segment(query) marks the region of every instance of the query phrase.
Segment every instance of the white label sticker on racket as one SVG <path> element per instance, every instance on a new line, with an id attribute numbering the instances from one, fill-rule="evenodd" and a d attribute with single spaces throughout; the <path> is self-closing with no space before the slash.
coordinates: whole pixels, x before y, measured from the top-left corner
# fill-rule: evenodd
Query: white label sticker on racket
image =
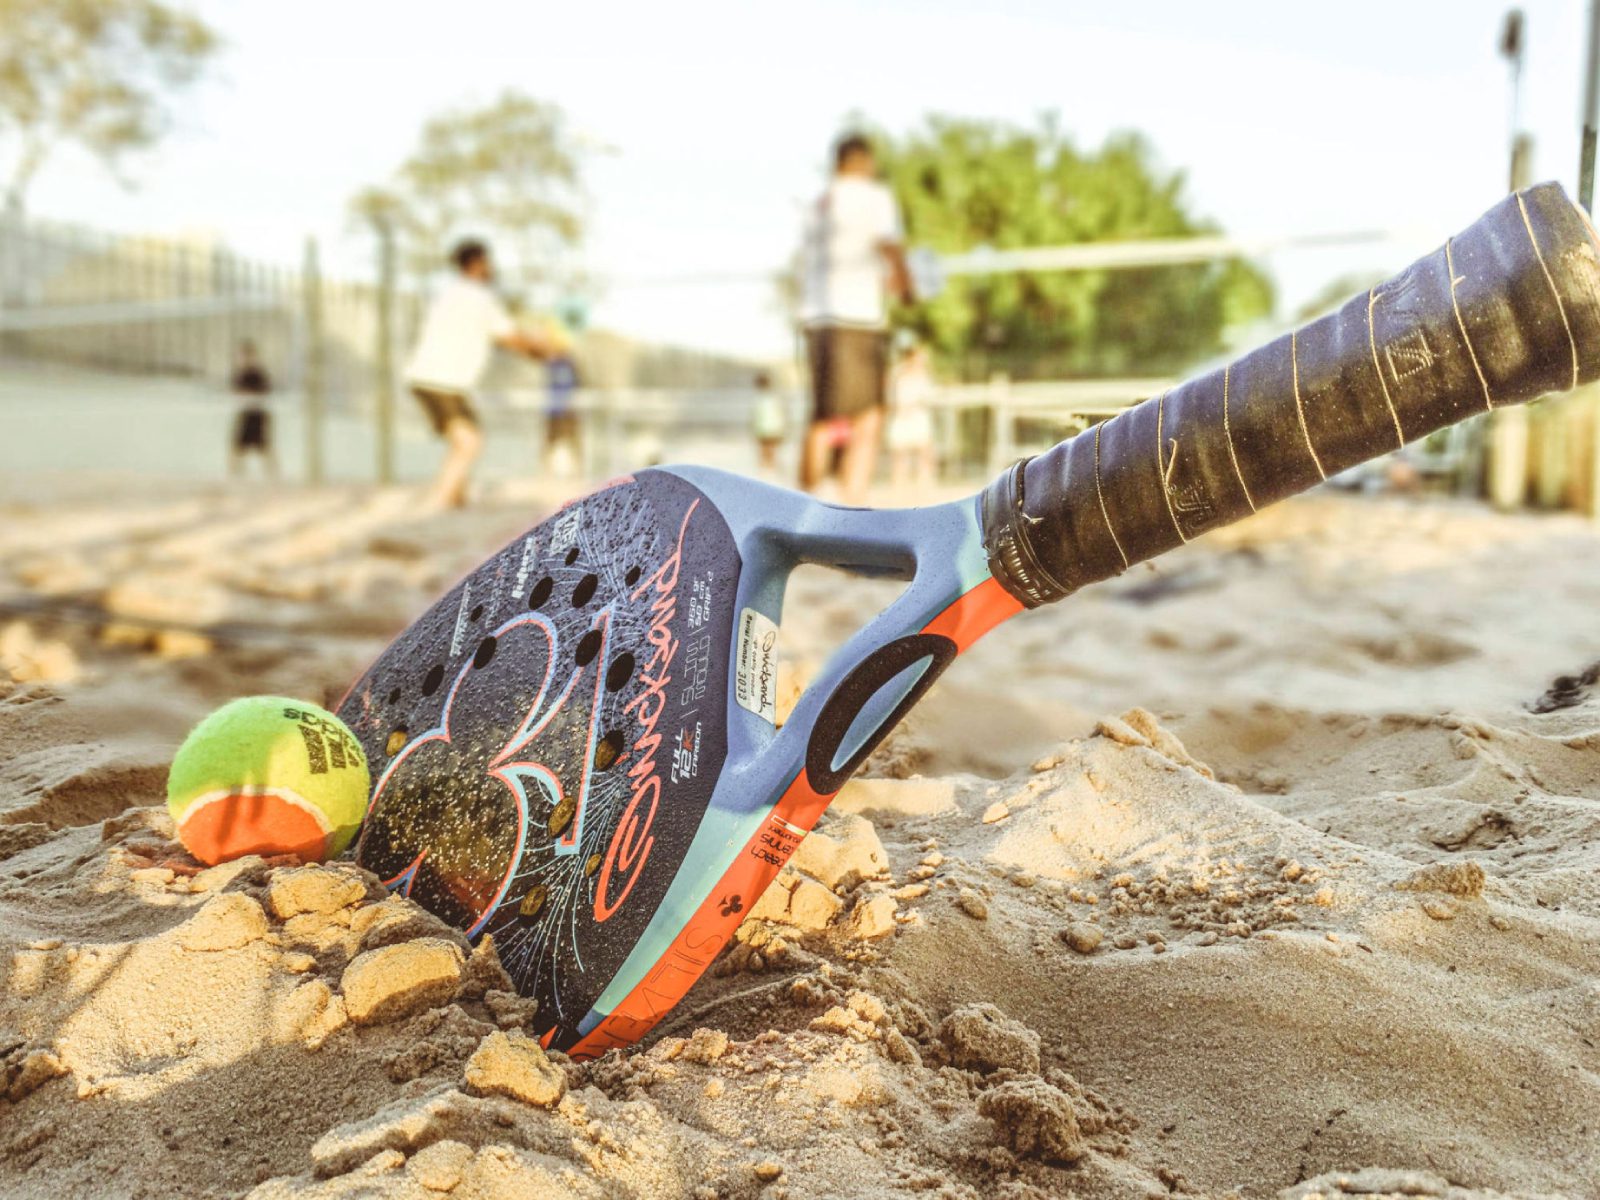
<path id="1" fill-rule="evenodd" d="M 764 614 L 747 606 L 740 614 L 736 664 L 736 700 L 743 707 L 776 724 L 777 653 L 778 626 Z"/>

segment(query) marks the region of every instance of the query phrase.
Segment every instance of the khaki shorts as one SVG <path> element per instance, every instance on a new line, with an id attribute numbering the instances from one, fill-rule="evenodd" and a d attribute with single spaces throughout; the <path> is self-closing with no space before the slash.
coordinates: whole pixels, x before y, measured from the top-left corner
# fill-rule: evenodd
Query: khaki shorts
<path id="1" fill-rule="evenodd" d="M 414 385 L 410 389 L 421 405 L 436 433 L 443 436 L 451 422 L 458 419 L 464 420 L 475 428 L 480 427 L 480 422 L 467 394 Z"/>
<path id="2" fill-rule="evenodd" d="M 554 444 L 559 442 L 576 443 L 579 430 L 578 414 L 573 411 L 549 412 L 546 417 L 546 439 L 548 444 Z"/>

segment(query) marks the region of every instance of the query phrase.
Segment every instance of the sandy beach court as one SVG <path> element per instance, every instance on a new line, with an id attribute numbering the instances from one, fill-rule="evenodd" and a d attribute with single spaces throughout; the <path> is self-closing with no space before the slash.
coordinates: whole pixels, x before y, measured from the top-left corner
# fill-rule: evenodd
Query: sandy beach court
<path id="1" fill-rule="evenodd" d="M 15 473 L 0 491 L 0 1196 L 91 1197 L 802 1197 L 1591 1196 L 1600 1191 L 1600 704 L 1582 673 L 1600 658 L 1600 531 L 1575 517 L 1501 516 L 1474 505 L 1312 494 L 998 630 L 955 666 L 853 782 L 682 1007 L 639 1048 L 580 1065 L 525 1049 L 536 1020 L 493 959 L 350 864 L 298 869 L 250 859 L 199 873 L 174 840 L 163 802 L 166 765 L 188 726 L 230 696 L 268 691 L 333 702 L 379 650 L 457 576 L 564 498 L 551 490 L 500 485 L 481 509 L 411 522 L 403 493 L 284 491 Z M 789 698 L 894 588 L 803 569 L 794 580 L 782 631 Z"/>

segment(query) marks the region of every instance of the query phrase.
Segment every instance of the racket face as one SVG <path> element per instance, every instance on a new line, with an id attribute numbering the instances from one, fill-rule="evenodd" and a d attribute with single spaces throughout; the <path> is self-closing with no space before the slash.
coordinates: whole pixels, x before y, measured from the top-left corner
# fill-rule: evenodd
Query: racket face
<path id="1" fill-rule="evenodd" d="M 987 575 L 973 502 L 889 513 L 838 508 L 721 472 L 681 468 L 645 471 L 575 502 L 508 545 L 443 597 L 374 663 L 339 708 L 373 763 L 373 797 L 354 854 L 393 888 L 475 937 L 488 933 L 521 993 L 536 998 L 543 1043 L 585 1057 L 638 1039 L 701 974 L 853 769 L 965 644 L 1017 608 Z M 904 594 L 846 645 L 804 695 L 781 730 L 774 727 L 778 627 L 787 575 L 803 560 L 911 580 Z"/>

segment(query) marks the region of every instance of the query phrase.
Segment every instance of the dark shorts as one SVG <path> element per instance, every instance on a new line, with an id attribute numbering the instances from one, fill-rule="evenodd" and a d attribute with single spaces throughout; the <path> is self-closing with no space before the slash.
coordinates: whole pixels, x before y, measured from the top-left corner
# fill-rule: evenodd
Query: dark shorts
<path id="1" fill-rule="evenodd" d="M 234 432 L 234 448 L 240 452 L 251 450 L 265 451 L 269 448 L 271 423 L 269 413 L 263 410 L 245 410 L 238 414 Z"/>
<path id="2" fill-rule="evenodd" d="M 857 417 L 886 404 L 887 334 L 881 331 L 835 327 L 807 329 L 806 336 L 815 421 Z"/>
<path id="3" fill-rule="evenodd" d="M 436 433 L 444 435 L 451 422 L 458 419 L 466 421 L 475 428 L 479 427 L 480 422 L 468 396 L 462 393 L 413 385 L 411 391 L 421 405 Z"/>

